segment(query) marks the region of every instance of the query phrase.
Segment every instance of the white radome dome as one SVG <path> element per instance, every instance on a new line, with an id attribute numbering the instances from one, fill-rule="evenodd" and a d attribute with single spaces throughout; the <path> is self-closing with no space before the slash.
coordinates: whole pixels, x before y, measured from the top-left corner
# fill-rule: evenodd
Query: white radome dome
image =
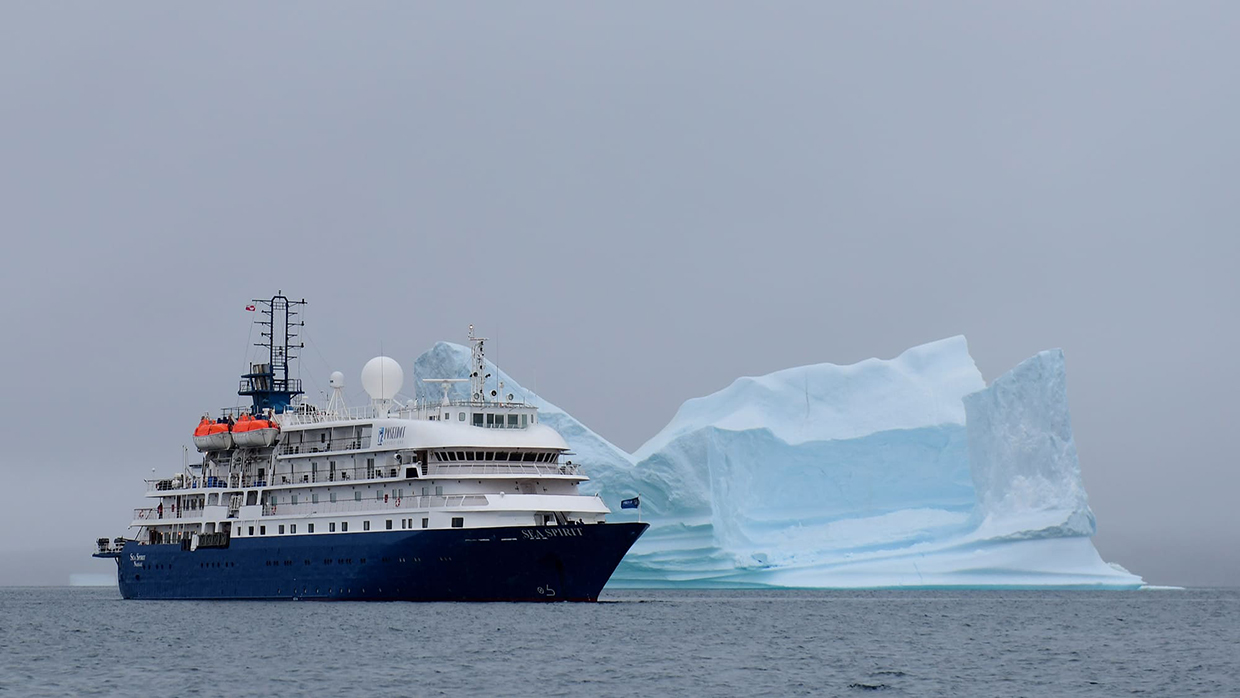
<path id="1" fill-rule="evenodd" d="M 372 400 L 391 400 L 399 391 L 403 384 L 404 376 L 402 368 L 396 360 L 385 356 L 379 356 L 368 361 L 362 369 L 361 378 L 362 386 Z"/>
<path id="2" fill-rule="evenodd" d="M 342 388 L 345 386 L 343 373 L 339 371 L 333 371 L 329 378 L 329 386 L 334 389 L 338 388 Z"/>

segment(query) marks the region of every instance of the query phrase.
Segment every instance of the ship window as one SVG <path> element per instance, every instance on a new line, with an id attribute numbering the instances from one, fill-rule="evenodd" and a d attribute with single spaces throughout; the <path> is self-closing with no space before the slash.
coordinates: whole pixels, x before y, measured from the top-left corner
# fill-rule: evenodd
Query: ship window
<path id="1" fill-rule="evenodd" d="M 435 489 L 435 495 L 438 496 L 442 496 L 443 494 L 443 487 L 441 486 L 436 486 Z"/>
<path id="2" fill-rule="evenodd" d="M 521 428 L 525 428 L 528 426 L 527 421 L 527 414 L 520 414 L 520 424 Z"/>
<path id="3" fill-rule="evenodd" d="M 429 487 L 425 486 L 424 485 L 421 489 L 421 495 L 426 497 L 429 493 Z"/>
<path id="4" fill-rule="evenodd" d="M 335 532 L 336 528 L 336 523 L 334 522 L 330 522 L 329 525 L 329 532 Z"/>
<path id="5" fill-rule="evenodd" d="M 536 455 L 532 452 L 529 452 L 524 454 L 524 460 L 528 462 L 534 460 L 534 455 Z"/>
<path id="6" fill-rule="evenodd" d="M 294 494 L 290 496 L 290 503 L 294 505 L 298 504 L 298 495 Z"/>
<path id="7" fill-rule="evenodd" d="M 248 530 L 248 535 L 254 535 L 254 527 L 249 525 Z"/>
<path id="8" fill-rule="evenodd" d="M 453 517 L 451 523 L 452 527 L 457 528 L 463 528 L 463 517 Z"/>
<path id="9" fill-rule="evenodd" d="M 371 521 L 367 520 L 363 522 L 363 530 L 365 531 L 369 531 L 370 529 L 370 522 Z"/>
<path id="10" fill-rule="evenodd" d="M 260 535 L 266 535 L 265 526 L 265 525 L 259 527 L 259 531 Z"/>
<path id="11" fill-rule="evenodd" d="M 383 499 L 382 494 L 382 490 L 378 490 L 380 491 L 376 491 L 375 496 L 376 494 L 376 501 L 380 501 Z"/>
<path id="12" fill-rule="evenodd" d="M 487 461 L 493 461 L 494 459 L 494 452 L 485 452 L 484 455 L 484 460 Z"/>
<path id="13" fill-rule="evenodd" d="M 495 415 L 491 413 L 486 413 L 486 426 L 490 428 L 494 427 L 494 419 Z"/>
<path id="14" fill-rule="evenodd" d="M 401 528 L 402 530 L 406 528 L 406 521 L 405 519 L 401 519 L 400 524 L 401 522 Z"/>
<path id="15" fill-rule="evenodd" d="M 425 517 L 421 519 L 422 528 L 425 529 L 429 527 L 429 519 Z"/>
<path id="16" fill-rule="evenodd" d="M 480 413 L 473 413 L 473 425 L 479 427 L 483 426 L 483 415 Z"/>
<path id="17" fill-rule="evenodd" d="M 495 460 L 500 461 L 507 461 L 508 457 L 508 452 L 498 452 L 494 455 L 496 456 Z"/>
<path id="18" fill-rule="evenodd" d="M 308 533 L 314 533 L 314 524 L 309 522 L 308 527 Z"/>
<path id="19" fill-rule="evenodd" d="M 295 524 L 290 524 L 290 533 L 292 534 L 296 534 L 297 530 L 297 525 Z"/>
<path id="20" fill-rule="evenodd" d="M 465 460 L 463 451 L 458 451 L 457 453 L 456 451 L 457 459 L 461 461 Z"/>
<path id="21" fill-rule="evenodd" d="M 507 417 L 507 424 L 508 428 L 517 428 L 518 424 L 518 415 L 514 414 L 508 414 Z"/>
<path id="22" fill-rule="evenodd" d="M 285 526 L 280 524 L 278 530 L 281 535 L 285 533 Z"/>
<path id="23" fill-rule="evenodd" d="M 341 531 L 343 532 L 347 532 L 348 530 L 348 522 L 346 521 L 341 523 Z"/>
<path id="24" fill-rule="evenodd" d="M 435 452 L 435 456 L 437 461 L 442 461 L 444 460 L 443 455 L 441 452 Z"/>
<path id="25" fill-rule="evenodd" d="M 460 412 L 459 415 L 458 421 L 464 422 L 466 418 L 466 416 L 465 412 Z"/>
<path id="26" fill-rule="evenodd" d="M 361 501 L 362 497 L 362 493 L 359 491 L 354 491 L 354 497 L 355 501 Z"/>
<path id="27" fill-rule="evenodd" d="M 311 501 L 312 504 L 316 504 L 319 503 L 319 495 L 316 493 L 311 495 L 312 498 Z"/>
<path id="28" fill-rule="evenodd" d="M 399 488 L 395 490 L 395 494 L 394 496 L 398 499 L 399 499 L 403 497 L 403 488 Z"/>
<path id="29" fill-rule="evenodd" d="M 386 521 L 386 529 L 390 531 L 393 527 L 392 522 L 393 521 L 389 519 L 387 520 Z"/>
<path id="30" fill-rule="evenodd" d="M 330 502 L 335 503 L 337 500 L 337 493 L 332 491 L 329 495 Z"/>
<path id="31" fill-rule="evenodd" d="M 454 462 L 456 460 L 454 452 L 446 452 L 447 457 L 449 461 L 453 461 Z"/>
<path id="32" fill-rule="evenodd" d="M 445 412 L 443 415 L 443 420 L 446 421 L 450 419 L 450 416 L 448 412 Z"/>

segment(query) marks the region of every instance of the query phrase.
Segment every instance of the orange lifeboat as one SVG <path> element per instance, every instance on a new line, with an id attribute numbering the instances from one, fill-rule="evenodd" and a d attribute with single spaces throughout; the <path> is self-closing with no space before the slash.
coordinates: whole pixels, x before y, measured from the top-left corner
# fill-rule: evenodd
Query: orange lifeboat
<path id="1" fill-rule="evenodd" d="M 212 422 L 204 417 L 195 430 L 193 438 L 196 448 L 200 451 L 228 450 L 234 445 L 228 423 Z"/>
<path id="2" fill-rule="evenodd" d="M 249 415 L 243 415 L 233 428 L 232 434 L 234 441 L 238 447 L 253 448 L 263 448 L 270 447 L 275 444 L 279 436 L 278 426 L 271 420 L 253 417 Z"/>

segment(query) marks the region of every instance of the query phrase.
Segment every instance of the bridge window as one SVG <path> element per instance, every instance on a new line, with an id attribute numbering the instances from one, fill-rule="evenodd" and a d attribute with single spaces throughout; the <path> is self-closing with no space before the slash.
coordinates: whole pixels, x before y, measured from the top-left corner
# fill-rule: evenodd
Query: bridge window
<path id="1" fill-rule="evenodd" d="M 483 426 L 483 413 L 473 413 L 473 425 L 479 427 Z"/>
<path id="2" fill-rule="evenodd" d="M 520 427 L 525 428 L 528 426 L 527 421 L 527 414 L 520 414 Z"/>
<path id="3" fill-rule="evenodd" d="M 508 414 L 507 417 L 507 424 L 508 428 L 518 428 L 518 421 L 519 417 L 515 414 Z"/>

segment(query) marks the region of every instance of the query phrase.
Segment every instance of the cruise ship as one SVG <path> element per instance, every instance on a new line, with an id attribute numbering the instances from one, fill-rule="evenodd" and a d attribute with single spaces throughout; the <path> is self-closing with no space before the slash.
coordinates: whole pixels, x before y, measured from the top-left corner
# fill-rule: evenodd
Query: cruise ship
<path id="1" fill-rule="evenodd" d="M 587 480 L 562 437 L 539 419 L 537 408 L 503 391 L 503 384 L 490 376 L 484 354 L 485 339 L 469 331 L 471 374 L 424 379 L 442 389 L 442 398 L 402 400 L 403 371 L 395 359 L 379 356 L 366 363 L 360 376 L 370 404 L 347 407 L 342 373 L 330 375 L 331 396 L 323 405 L 310 404 L 290 370 L 300 348 L 302 300 L 293 301 L 280 293 L 252 304 L 266 357 L 242 375 L 238 394 L 253 404 L 202 416 L 192 438 L 202 461 L 146 481 L 146 506 L 134 510 L 128 536 L 97 539 L 95 557 L 116 560 L 120 593 L 127 599 L 243 599 L 471 601 L 594 601 L 625 554 L 648 526 L 640 521 L 608 523 L 609 509 L 598 496 L 579 493 L 578 486 Z M 456 383 L 469 384 L 467 399 L 451 398 Z"/>

